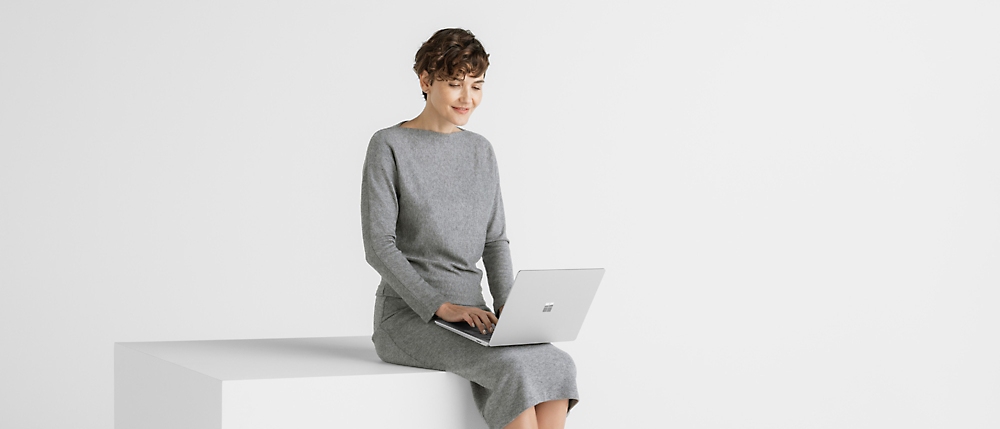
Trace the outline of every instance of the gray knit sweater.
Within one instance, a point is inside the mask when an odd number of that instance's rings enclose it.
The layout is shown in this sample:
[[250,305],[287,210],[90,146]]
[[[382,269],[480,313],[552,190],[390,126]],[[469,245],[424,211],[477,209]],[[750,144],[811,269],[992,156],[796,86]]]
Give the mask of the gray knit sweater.
[[445,302],[470,306],[486,306],[481,287],[482,273],[475,265],[481,258],[488,274],[489,289],[494,299],[494,309],[504,305],[513,281],[513,275],[500,189],[498,167],[492,146],[484,137],[466,130],[445,134],[432,131],[400,127],[402,123],[376,132],[370,140],[364,165],[361,196],[362,231],[367,261],[382,277],[375,295],[401,297],[424,321],[430,321],[437,309]]

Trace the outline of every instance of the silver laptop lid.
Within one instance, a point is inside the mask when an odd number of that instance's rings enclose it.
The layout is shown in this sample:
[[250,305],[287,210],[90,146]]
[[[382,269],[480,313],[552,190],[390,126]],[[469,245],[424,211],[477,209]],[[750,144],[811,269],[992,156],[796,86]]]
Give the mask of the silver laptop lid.
[[519,271],[515,279],[514,286],[502,312],[489,344],[493,346],[571,341],[576,339],[605,271],[602,267],[590,269],[525,270]]

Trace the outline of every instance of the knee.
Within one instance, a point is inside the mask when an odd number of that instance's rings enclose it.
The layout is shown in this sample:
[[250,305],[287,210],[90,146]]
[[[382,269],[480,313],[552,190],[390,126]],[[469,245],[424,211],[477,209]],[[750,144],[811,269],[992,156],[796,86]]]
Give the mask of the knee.
[[575,362],[569,354],[549,344],[538,347],[530,356],[511,356],[502,362],[503,371],[507,382],[523,384],[539,380],[546,380],[560,384],[567,382],[575,382],[577,372]]
[[575,363],[571,356],[568,353],[553,346],[550,358],[547,361],[547,369],[555,374],[562,374],[567,377],[575,379],[577,371]]

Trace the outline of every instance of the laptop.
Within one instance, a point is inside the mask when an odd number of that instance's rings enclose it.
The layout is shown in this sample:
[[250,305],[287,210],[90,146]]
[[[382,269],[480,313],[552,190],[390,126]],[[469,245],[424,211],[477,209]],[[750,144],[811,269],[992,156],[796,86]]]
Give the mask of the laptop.
[[501,315],[493,331],[483,334],[474,327],[470,327],[467,322],[447,322],[434,316],[436,324],[476,343],[490,347],[570,341],[575,340],[605,272],[603,268],[588,269],[520,270],[517,274],[509,296]]

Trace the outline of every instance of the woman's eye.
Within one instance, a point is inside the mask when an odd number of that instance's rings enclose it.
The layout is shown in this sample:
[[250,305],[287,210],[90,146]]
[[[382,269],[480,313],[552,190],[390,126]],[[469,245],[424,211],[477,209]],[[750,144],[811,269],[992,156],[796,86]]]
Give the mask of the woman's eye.
[[483,88],[479,87],[473,87],[473,89],[477,90],[481,90]]

